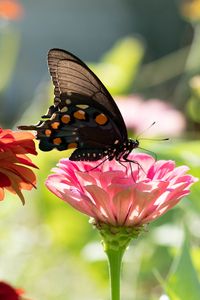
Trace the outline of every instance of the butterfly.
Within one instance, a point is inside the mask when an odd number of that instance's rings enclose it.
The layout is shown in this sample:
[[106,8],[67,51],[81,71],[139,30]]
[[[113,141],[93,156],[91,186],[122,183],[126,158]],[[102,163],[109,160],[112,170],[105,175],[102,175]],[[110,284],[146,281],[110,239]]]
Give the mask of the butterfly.
[[22,130],[34,130],[37,132],[36,137],[39,141],[39,148],[43,151],[50,151],[55,148],[61,151],[69,149],[74,149],[69,159],[75,161],[97,161],[101,159],[116,160],[122,163],[123,162],[129,161],[128,156],[132,150],[139,147],[139,141],[128,138],[127,130],[122,116],[114,100],[106,88],[100,80],[89,68],[86,64],[73,54],[64,50],[58,49],[51,49],[48,53],[48,65],[54,88],[54,104],[49,107],[47,112],[39,123],[34,125],[17,126]]

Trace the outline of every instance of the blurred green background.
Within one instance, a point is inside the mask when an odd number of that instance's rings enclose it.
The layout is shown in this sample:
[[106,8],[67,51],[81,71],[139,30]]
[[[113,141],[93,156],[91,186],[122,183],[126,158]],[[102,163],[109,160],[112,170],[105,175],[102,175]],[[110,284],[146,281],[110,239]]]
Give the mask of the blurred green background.
[[[171,159],[176,161],[177,165],[185,164],[189,166],[191,175],[200,176],[200,0],[185,1],[165,0],[57,0],[26,1],[0,0],[0,127],[16,129],[16,125],[36,123],[45,112],[53,99],[53,91],[46,63],[46,55],[50,48],[62,48],[72,52],[88,63],[104,83],[117,101],[129,130],[130,137],[134,137],[145,129],[155,120],[155,125],[143,133],[141,137],[170,137],[168,142],[141,141],[142,147],[155,153],[158,159]],[[23,287],[31,300],[72,300],[85,299],[109,300],[109,290],[107,265],[98,234],[88,223],[88,219],[48,192],[44,185],[45,179],[60,158],[69,156],[68,152],[59,153],[54,151],[49,153],[39,152],[35,162],[39,167],[37,190],[26,193],[26,204],[23,208],[19,199],[8,194],[1,204],[0,215],[0,279],[5,280],[18,287]],[[198,182],[192,189],[192,193],[182,201],[177,207],[149,226],[148,231],[130,245],[124,260],[122,279],[122,300],[200,300],[200,191]]]

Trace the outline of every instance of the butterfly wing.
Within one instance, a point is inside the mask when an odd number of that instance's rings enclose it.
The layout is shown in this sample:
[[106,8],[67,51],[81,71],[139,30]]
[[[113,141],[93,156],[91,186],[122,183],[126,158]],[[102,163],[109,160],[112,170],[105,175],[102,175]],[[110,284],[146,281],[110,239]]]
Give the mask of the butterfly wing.
[[53,86],[54,84],[54,93],[55,97],[54,99],[54,103],[57,104],[59,103],[60,96],[60,92],[58,83],[57,74],[57,66],[59,61],[64,59],[69,60],[74,60],[80,63],[81,63],[81,61],[73,55],[70,53],[64,50],[58,49],[51,49],[48,53],[48,65],[50,74],[52,78]]
[[51,49],[48,54],[48,62],[49,68],[53,83],[55,87],[54,91],[55,95],[55,99],[63,93],[70,93],[72,92],[81,95],[87,96],[94,101],[98,102],[108,110],[112,115],[113,120],[118,123],[118,125],[124,138],[127,139],[127,132],[125,124],[122,116],[115,102],[110,94],[106,88],[96,75],[89,69],[87,65],[74,55],[71,53],[64,50],[58,49]]
[[49,151],[56,147],[59,150],[65,150],[73,148],[84,149],[96,149],[102,150],[113,146],[114,143],[122,142],[121,139],[121,134],[120,130],[116,124],[112,119],[112,115],[100,104],[91,101],[91,99],[86,96],[72,93],[74,94],[69,96],[65,94],[61,94],[61,104],[60,102],[61,109],[53,113],[50,119],[40,123],[36,126],[32,125],[30,129],[37,131],[37,137],[40,141],[39,148],[44,151]]
[[127,130],[120,112],[115,102],[105,87],[93,72],[79,59],[72,54],[66,51],[58,49],[51,49],[48,55],[48,63],[50,72],[55,89],[54,90],[55,97],[54,101],[54,105],[50,107],[45,121],[40,121],[37,125],[25,126],[19,126],[20,129],[37,131],[37,137],[40,141],[39,148],[44,151],[49,151],[56,147],[59,150],[64,150],[72,148],[77,148],[76,152],[80,150],[80,153],[83,153],[83,148],[88,153],[93,151],[100,152],[111,147],[116,143],[121,143],[127,140]]

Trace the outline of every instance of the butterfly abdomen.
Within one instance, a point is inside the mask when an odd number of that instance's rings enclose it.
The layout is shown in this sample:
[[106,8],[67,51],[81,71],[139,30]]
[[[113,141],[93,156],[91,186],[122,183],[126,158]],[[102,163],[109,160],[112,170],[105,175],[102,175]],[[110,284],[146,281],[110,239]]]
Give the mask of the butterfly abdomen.
[[112,146],[103,149],[99,148],[90,148],[92,149],[84,148],[76,149],[71,155],[69,159],[75,161],[96,161],[101,159],[105,157],[109,160],[111,160],[115,159],[118,161],[126,160],[131,151],[139,146],[139,144],[138,140],[135,140],[129,139],[123,143],[117,143]]
[[71,155],[69,159],[73,161],[97,161],[101,159],[106,156],[105,155],[104,150],[100,149],[76,149]]

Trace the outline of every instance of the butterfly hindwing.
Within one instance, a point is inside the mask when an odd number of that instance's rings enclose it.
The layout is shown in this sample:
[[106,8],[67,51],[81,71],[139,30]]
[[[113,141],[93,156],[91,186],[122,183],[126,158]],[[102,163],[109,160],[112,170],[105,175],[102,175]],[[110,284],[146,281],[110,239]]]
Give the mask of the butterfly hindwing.
[[61,109],[58,111],[52,114],[51,118],[43,122],[37,129],[37,137],[40,141],[40,149],[44,151],[49,151],[54,148],[61,150],[65,150],[73,148],[84,149],[104,149],[107,147],[112,146],[116,141],[121,141],[121,134],[110,114],[104,107],[99,104],[91,105],[91,101],[86,97],[81,97],[77,94],[72,94],[70,97],[66,94],[61,94]]

